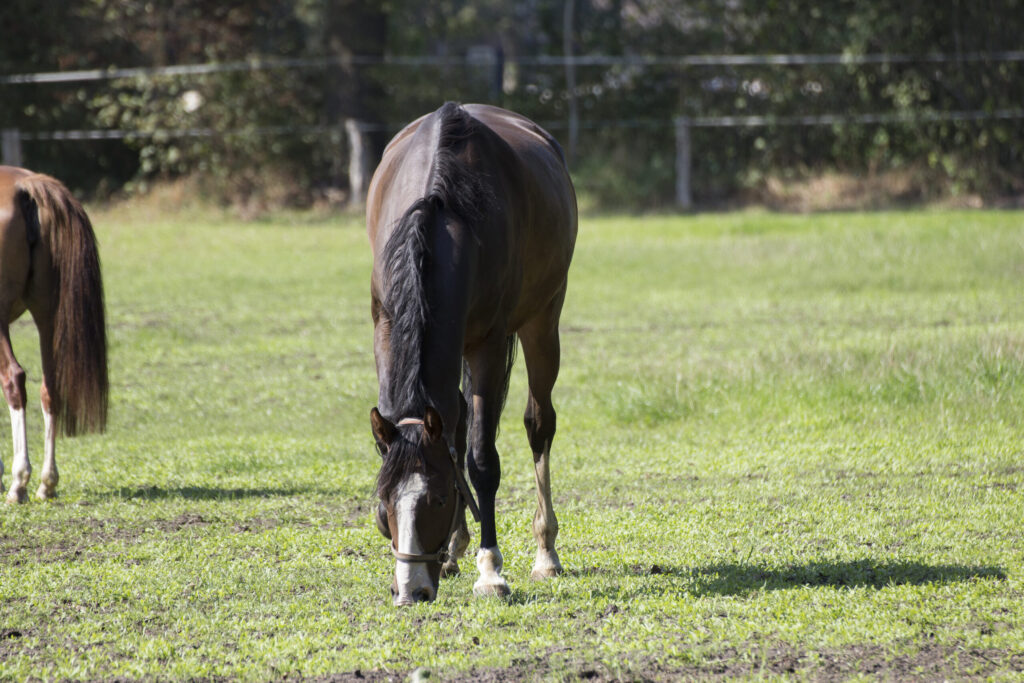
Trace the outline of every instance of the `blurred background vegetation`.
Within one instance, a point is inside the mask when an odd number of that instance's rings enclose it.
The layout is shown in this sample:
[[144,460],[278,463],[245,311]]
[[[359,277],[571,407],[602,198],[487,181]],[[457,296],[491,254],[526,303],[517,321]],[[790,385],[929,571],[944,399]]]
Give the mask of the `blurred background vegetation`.
[[[358,120],[375,155],[401,125],[449,100],[493,103],[522,112],[549,128],[568,148],[570,108],[578,111],[579,130],[571,161],[581,195],[592,207],[658,207],[672,203],[675,180],[674,117],[890,114],[907,120],[862,124],[693,128],[693,193],[699,205],[709,206],[765,196],[793,183],[830,173],[891,178],[896,200],[918,201],[968,194],[987,200],[1024,195],[1024,119],[928,120],[929,113],[956,111],[990,113],[1019,108],[1024,99],[1024,60],[988,58],[993,53],[1023,49],[1024,0],[834,0],[442,0],[249,0],[237,3],[192,0],[6,0],[0,5],[0,77],[40,72],[245,62],[264,65],[185,75],[145,75],[69,83],[0,82],[0,128],[16,128],[25,136],[24,165],[58,175],[78,191],[99,198],[144,189],[159,179],[191,178],[206,196],[221,202],[290,205],[346,202],[350,184],[345,120]],[[887,54],[948,58],[790,65],[697,65],[638,58],[779,53],[864,55]],[[51,140],[46,133],[68,130],[113,130],[132,135],[124,139]],[[586,58],[570,77],[559,58],[568,54]]]

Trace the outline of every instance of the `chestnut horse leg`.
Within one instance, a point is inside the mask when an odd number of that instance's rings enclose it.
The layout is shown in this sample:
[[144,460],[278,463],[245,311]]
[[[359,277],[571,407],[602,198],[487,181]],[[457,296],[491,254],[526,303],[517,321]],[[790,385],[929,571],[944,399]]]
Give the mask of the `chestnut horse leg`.
[[560,361],[558,322],[565,294],[564,288],[542,313],[530,320],[518,331],[528,372],[529,395],[524,416],[524,422],[533,455],[538,507],[533,518],[532,531],[538,547],[531,576],[535,581],[561,574],[562,569],[555,547],[558,525],[551,498],[550,449],[556,429],[556,415],[551,400],[551,392],[557,377]]
[[25,409],[26,402],[25,373],[15,358],[10,340],[8,323],[4,322],[0,325],[0,380],[10,411],[12,430],[13,451],[12,472],[12,483],[6,499],[9,504],[25,502],[27,498],[26,489],[31,471],[27,449]]
[[45,430],[44,457],[40,482],[36,495],[38,499],[45,500],[54,496],[59,477],[55,457],[55,449],[60,397],[56,391],[55,358],[53,348],[53,317],[47,313],[34,310],[32,312],[39,334],[43,379],[40,391],[40,398]]
[[495,442],[505,389],[506,337],[496,331],[466,356],[470,371],[472,408],[471,413],[473,417],[468,436],[469,448],[468,468],[472,483],[477,492],[480,512],[480,548],[477,554],[476,562],[480,575],[473,588],[475,595],[508,596],[511,590],[501,574],[503,559],[497,543],[495,516],[495,500],[500,481],[500,462]]

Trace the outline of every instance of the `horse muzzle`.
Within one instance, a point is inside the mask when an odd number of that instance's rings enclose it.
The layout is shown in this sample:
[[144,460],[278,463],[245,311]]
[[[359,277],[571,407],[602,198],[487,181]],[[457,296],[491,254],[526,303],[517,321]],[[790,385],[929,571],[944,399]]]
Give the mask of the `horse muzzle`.
[[401,591],[396,586],[397,582],[392,584],[391,591],[394,606],[408,606],[423,602],[433,602],[436,598],[436,588],[430,585],[422,586],[409,590]]

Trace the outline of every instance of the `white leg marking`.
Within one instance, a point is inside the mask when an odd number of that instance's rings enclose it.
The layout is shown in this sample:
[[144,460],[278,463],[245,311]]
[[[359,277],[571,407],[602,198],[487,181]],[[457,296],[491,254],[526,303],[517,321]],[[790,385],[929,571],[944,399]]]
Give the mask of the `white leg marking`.
[[476,562],[480,575],[474,586],[474,593],[479,596],[495,595],[500,596],[507,596],[511,592],[509,586],[500,574],[503,564],[503,558],[498,546],[488,548],[480,548],[477,553]]
[[14,453],[12,464],[12,482],[6,501],[11,504],[23,502],[27,499],[26,488],[31,472],[31,468],[28,458],[26,432],[25,408],[17,409],[10,408],[13,448]]
[[556,576],[563,571],[554,546],[558,531],[558,523],[553,508],[550,483],[549,454],[546,448],[544,453],[535,463],[535,477],[538,505],[533,521],[532,530],[538,547],[531,575],[532,579],[539,580]]
[[[409,477],[397,493],[395,507],[398,529],[397,548],[399,552],[414,555],[424,553],[417,535],[413,517],[414,509],[421,498],[426,494],[427,486],[426,478],[418,473]],[[395,580],[398,591],[393,602],[397,605],[416,603],[415,594],[425,589],[430,596],[434,598],[434,589],[425,563],[396,561]]]
[[36,494],[40,500],[45,500],[53,496],[58,483],[59,477],[55,457],[56,427],[56,419],[44,409],[43,415],[45,430],[44,459],[39,487]]

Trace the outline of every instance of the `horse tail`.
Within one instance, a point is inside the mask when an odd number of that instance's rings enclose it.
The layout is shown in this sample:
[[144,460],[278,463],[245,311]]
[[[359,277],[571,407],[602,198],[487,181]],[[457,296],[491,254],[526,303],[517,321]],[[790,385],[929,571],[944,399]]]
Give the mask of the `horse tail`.
[[65,435],[70,436],[88,432],[101,432],[105,429],[108,404],[108,375],[104,296],[97,243],[91,223],[82,206],[59,180],[41,174],[34,174],[17,181],[17,189],[23,194],[21,206],[33,205],[40,245],[48,250],[52,266],[51,308],[53,312],[52,345],[57,401],[55,415]]

